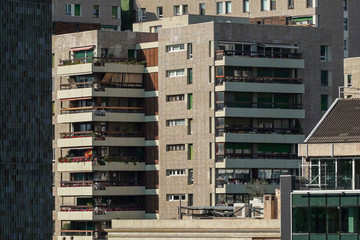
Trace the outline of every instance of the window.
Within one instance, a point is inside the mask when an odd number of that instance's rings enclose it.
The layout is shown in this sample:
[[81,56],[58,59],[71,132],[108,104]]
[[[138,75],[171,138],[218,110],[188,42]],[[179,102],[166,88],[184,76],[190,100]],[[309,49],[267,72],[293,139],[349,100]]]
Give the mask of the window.
[[[141,8],[139,11],[139,15],[138,18],[139,16],[139,21],[142,22],[142,21],[146,21],[146,8]],[[120,9],[119,11],[119,16],[120,14]]]
[[322,111],[326,111],[328,108],[328,95],[321,95],[321,109]]
[[352,75],[347,75],[347,86],[350,87],[352,86]]
[[328,71],[321,71],[321,86],[328,86]]
[[288,9],[294,9],[294,0],[288,0]]
[[167,201],[179,201],[181,199],[183,202],[185,199],[185,194],[168,194],[167,197]]
[[200,3],[199,6],[199,15],[205,15],[205,3]]
[[166,47],[166,51],[169,52],[173,52],[182,51],[186,48],[184,48],[184,44],[179,44],[175,45],[170,45]]
[[184,69],[179,69],[177,70],[168,70],[166,73],[167,77],[177,77],[186,75],[184,73]]
[[320,60],[323,61],[329,61],[330,59],[329,53],[330,51],[329,47],[325,45],[321,45]]
[[243,0],[243,12],[249,12],[249,0]]
[[120,7],[116,6],[112,6],[112,17],[113,19],[117,19],[120,18]]
[[268,9],[268,0],[261,0],[261,11],[267,11]]
[[180,15],[180,6],[179,5],[175,5],[174,8],[174,16]]
[[182,5],[182,14],[184,15],[188,14],[188,5]]
[[347,0],[343,0],[343,5],[344,11],[347,11],[347,7],[348,5]]
[[188,43],[187,46],[187,59],[192,59],[193,58],[192,51],[192,43]]
[[72,4],[66,4],[65,7],[65,15],[70,16],[72,16]]
[[52,77],[52,92],[55,92],[55,77]]
[[271,0],[270,4],[271,2],[270,9],[271,10],[276,10],[276,0]]
[[174,144],[172,145],[166,145],[166,151],[184,151],[185,149],[185,145],[183,144]]
[[187,74],[187,84],[192,84],[193,82],[193,72],[192,68],[189,68]]
[[193,134],[192,129],[192,125],[193,119],[188,119],[188,123],[187,130],[188,135],[189,135]]
[[66,4],[65,7],[65,15],[70,16],[79,16],[83,15],[81,13],[81,5],[79,4]]
[[193,97],[192,93],[190,93],[186,96],[188,96],[187,102],[188,100],[187,105],[187,109],[192,109],[193,107]]
[[75,12],[74,16],[81,16],[81,5],[79,4],[74,4]]
[[346,31],[348,31],[348,18],[344,18],[343,23],[345,32]]
[[100,11],[99,13],[100,8],[99,5],[93,5],[93,17],[95,18],[99,18],[99,15]]
[[223,2],[217,2],[216,5],[217,3],[216,7],[217,5],[217,14],[223,14]]
[[193,150],[193,144],[188,144],[188,160],[193,160],[194,155]]
[[166,173],[167,176],[172,176],[185,175],[185,169],[176,169],[174,170],[167,170]]
[[185,119],[176,119],[172,120],[167,120],[166,122],[166,126],[185,126]]
[[306,0],[306,7],[309,8],[313,7],[313,0]]
[[179,94],[181,95],[170,95],[166,96],[166,100],[167,102],[178,101],[183,101],[184,99],[184,94]]
[[163,7],[157,7],[157,15],[158,19],[164,18],[163,17]]
[[193,183],[193,169],[189,169],[188,172],[188,185],[192,185]]
[[226,10],[225,8],[226,14],[231,13],[232,9],[231,10],[232,4],[231,6],[231,1],[227,1],[226,4]]

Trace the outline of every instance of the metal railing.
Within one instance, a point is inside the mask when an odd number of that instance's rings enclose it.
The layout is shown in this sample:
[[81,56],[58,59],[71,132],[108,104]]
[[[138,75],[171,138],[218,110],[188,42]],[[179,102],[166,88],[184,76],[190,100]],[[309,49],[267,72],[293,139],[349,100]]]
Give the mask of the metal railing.
[[226,76],[224,77],[217,77],[216,80],[216,85],[223,85],[224,82],[240,82],[259,83],[267,83],[286,84],[302,84],[302,79],[300,78],[290,78],[270,77],[255,77],[235,76]]
[[216,111],[223,110],[224,107],[231,108],[259,108],[278,109],[302,109],[302,103],[284,103],[264,102],[217,102],[216,105]]
[[74,132],[60,133],[60,138],[64,139],[65,138],[74,138],[91,137],[95,137],[95,140],[105,140],[106,137],[144,137],[144,133],[142,132],[130,132],[110,131],[85,131],[83,132]]
[[95,191],[96,190],[104,190],[108,187],[119,186],[144,186],[144,183],[140,182],[136,182],[133,180],[129,180],[128,182],[120,181],[122,182],[114,181],[61,181],[60,184],[61,187],[93,187]]
[[267,52],[261,51],[252,51],[232,50],[216,50],[215,53],[216,56],[216,60],[222,60],[224,56],[240,56],[249,57],[268,58],[277,58],[296,59],[301,59],[303,54],[299,53],[292,53],[290,52],[286,53],[271,51],[265,51]]
[[248,153],[250,154],[242,153],[234,153],[228,154],[218,154],[216,157],[216,162],[223,162],[225,158],[226,159],[300,159],[296,154],[292,154],[274,153]]
[[144,161],[141,157],[133,156],[129,156],[131,155],[127,156],[118,156],[94,157],[87,157],[83,156],[75,157],[61,157],[57,160],[61,163],[74,163],[87,162],[91,162],[93,166],[107,165],[105,164],[108,162],[142,162]]
[[79,107],[65,108],[60,109],[60,114],[67,114],[80,113],[93,112],[95,116],[105,116],[107,112],[108,113],[144,113],[144,108],[142,107],[114,107],[94,106],[87,106],[83,107]]
[[143,88],[145,84],[141,83],[121,82],[98,83],[92,82],[81,82],[79,83],[74,83],[60,84],[60,90],[78,89],[81,88],[94,88],[94,90],[103,91],[107,88]]
[[224,133],[243,133],[262,134],[303,134],[303,133],[302,129],[294,128],[265,128],[245,127],[237,127],[233,127],[217,128],[216,131],[216,136],[223,136]]
[[79,64],[88,63],[94,63],[95,66],[105,66],[106,63],[111,63],[130,64],[145,64],[145,61],[139,59],[129,58],[125,58],[105,57],[88,57],[86,58],[80,58],[74,59],[60,60],[60,62],[59,66],[63,66]]

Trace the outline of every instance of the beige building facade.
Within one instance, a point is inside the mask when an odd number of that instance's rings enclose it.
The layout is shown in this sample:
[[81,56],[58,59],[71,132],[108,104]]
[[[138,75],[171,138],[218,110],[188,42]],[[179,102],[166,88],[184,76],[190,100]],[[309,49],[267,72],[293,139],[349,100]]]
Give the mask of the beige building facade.
[[344,87],[339,89],[339,93],[340,97],[344,96],[348,98],[358,98],[360,95],[359,88],[360,90],[360,58],[356,57],[352,58],[350,58],[344,59]]

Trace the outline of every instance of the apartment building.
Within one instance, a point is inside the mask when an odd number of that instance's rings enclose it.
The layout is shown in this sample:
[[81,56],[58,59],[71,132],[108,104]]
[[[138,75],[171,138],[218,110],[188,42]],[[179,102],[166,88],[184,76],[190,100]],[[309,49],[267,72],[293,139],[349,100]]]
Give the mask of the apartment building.
[[[157,134],[156,109],[152,105],[154,91],[146,91],[143,80],[145,72],[149,74],[157,68],[157,60],[153,50],[157,45],[157,35],[149,33],[94,31],[53,36],[53,87],[54,111],[53,115],[54,131],[54,163],[55,183],[53,191],[55,198],[55,208],[54,212],[55,230],[54,239],[105,239],[104,229],[111,227],[111,219],[134,219],[157,218],[158,210],[158,161],[156,149]],[[136,43],[142,43],[142,48],[143,60],[135,59],[135,50],[140,47]]]
[[51,222],[51,207],[52,203],[51,184],[51,89],[50,81],[51,77],[51,8],[50,0],[16,1],[4,0],[0,2],[0,15],[2,27],[0,29],[0,46],[1,50],[0,67],[1,76],[0,81],[0,123],[1,127],[0,136],[0,239],[17,239],[21,240],[30,239],[49,240],[52,234]]
[[300,162],[296,155],[296,144],[302,141],[326,110],[338,92],[338,86],[342,85],[342,56],[342,49],[326,30],[317,28],[296,28],[288,26],[278,26],[228,23],[225,18],[218,22],[209,22],[201,23],[199,16],[186,15],[157,21],[134,24],[134,29],[149,31],[162,22],[164,27],[158,28],[159,44],[158,48],[159,60],[158,76],[159,132],[159,218],[172,218],[177,216],[177,207],[180,203],[197,206],[220,205],[228,205],[249,200],[250,186],[255,180],[264,179],[267,193],[274,193],[274,189],[279,186],[279,175],[296,173]]
[[339,41],[339,44],[343,45],[345,57],[355,57],[360,55],[357,39],[360,37],[360,29],[357,23],[357,17],[360,11],[360,4],[355,0],[328,0],[324,1],[318,0],[264,0],[218,1],[203,0],[199,1],[185,0],[167,1],[157,0],[153,1],[141,0],[137,0],[135,6],[138,10],[137,22],[151,21],[174,16],[190,14],[243,17],[250,18],[251,23],[258,24],[286,25],[297,26],[305,26],[325,28]]
[[131,25],[135,20],[135,13],[133,9],[133,0],[111,0],[106,2],[99,0],[92,1],[84,0],[73,1],[65,0],[52,1],[52,9],[53,15],[52,19],[53,23],[53,34],[60,34],[93,30],[108,30],[117,31],[131,29]]
[[316,239],[359,239],[359,219],[358,215],[360,190],[359,171],[359,122],[355,120],[359,118],[359,111],[360,99],[337,99],[304,142],[299,145],[299,154],[302,158],[302,171],[297,179],[286,177],[281,180],[281,199],[282,205],[281,228],[281,236],[283,240]]
[[359,98],[360,94],[359,90],[360,88],[360,77],[359,73],[360,65],[360,59],[359,57],[355,57],[353,58],[348,58],[344,59],[344,86],[340,87],[339,92],[339,97],[352,98]]

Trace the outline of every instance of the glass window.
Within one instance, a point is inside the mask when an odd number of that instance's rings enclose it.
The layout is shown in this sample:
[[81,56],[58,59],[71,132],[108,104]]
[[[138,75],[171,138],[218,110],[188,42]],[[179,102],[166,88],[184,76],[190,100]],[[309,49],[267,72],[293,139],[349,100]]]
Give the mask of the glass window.
[[157,7],[157,15],[158,19],[162,18],[163,16],[163,7]]
[[65,15],[70,16],[72,15],[72,4],[66,4],[65,7]]
[[193,107],[193,95],[191,92],[189,95],[188,93],[188,98],[187,109],[192,109]]
[[187,59],[192,59],[193,57],[192,43],[188,43],[187,46]]
[[326,232],[329,233],[338,233],[339,231],[339,209],[336,207],[327,207],[327,221]]
[[321,71],[321,86],[328,86],[328,71]]
[[199,6],[199,15],[205,15],[205,3],[200,3]]
[[175,5],[174,8],[174,16],[180,15],[180,6],[179,5]]
[[288,9],[294,9],[294,0],[288,0]]
[[309,223],[309,208],[305,207],[296,207],[298,208],[293,208],[292,221],[292,229],[293,233],[308,233],[309,231],[309,227],[308,229]]
[[347,31],[348,29],[348,18],[344,18],[343,20],[344,30]]
[[99,5],[93,5],[93,17],[95,18],[99,18],[99,12],[100,8]]
[[118,13],[118,7],[116,6],[112,6],[112,18],[115,19],[119,18]]
[[272,10],[276,10],[276,0],[271,0],[270,10],[271,9]]
[[347,0],[343,0],[343,7],[344,11],[347,11],[348,4]]
[[352,75],[347,75],[347,86],[350,86],[348,87],[352,86]]
[[325,45],[321,45],[320,54],[320,60],[323,61],[329,61],[329,47]]
[[194,155],[193,148],[193,144],[188,144],[188,160],[193,160]]
[[313,7],[313,0],[306,0],[306,4],[307,8],[309,8]]
[[179,44],[175,45],[171,45],[166,47],[167,52],[174,52],[181,51],[185,49],[184,44]]
[[232,9],[231,1],[227,1],[226,4],[226,10],[225,8],[227,15],[229,12],[230,14],[232,10],[231,7]]
[[310,213],[310,232],[313,233],[326,233],[326,207],[311,207],[310,209],[309,207]]
[[350,159],[338,159],[337,162],[337,187],[340,187],[346,189],[351,189],[352,187],[352,160]]
[[261,11],[267,11],[268,9],[268,0],[261,0]]
[[321,109],[322,111],[326,111],[328,108],[328,95],[321,95]]
[[243,12],[249,12],[249,0],[243,0]]
[[293,194],[292,197],[292,202],[293,206],[308,206],[308,195],[302,194]]
[[81,16],[81,5],[79,4],[75,4],[75,12],[74,16]]
[[188,5],[182,5],[182,14],[184,15],[188,14]]
[[217,9],[217,14],[223,14],[224,13],[223,10],[223,2],[218,2],[216,3]]
[[190,68],[188,69],[187,78],[187,82],[188,84],[192,84],[193,82],[193,72],[192,68]]
[[357,233],[358,231],[358,227],[357,227],[359,219],[358,214],[358,208],[356,207],[342,207],[341,209],[340,207],[340,212],[341,232],[344,233]]
[[185,73],[184,69],[179,69],[177,70],[168,70],[167,73],[167,77],[173,77],[184,76],[184,71]]

